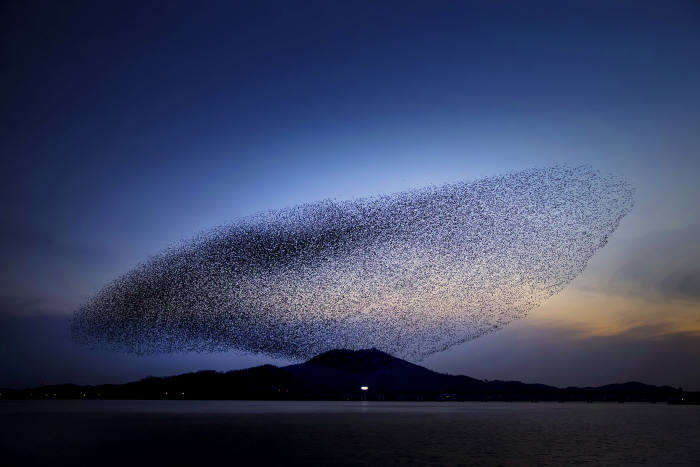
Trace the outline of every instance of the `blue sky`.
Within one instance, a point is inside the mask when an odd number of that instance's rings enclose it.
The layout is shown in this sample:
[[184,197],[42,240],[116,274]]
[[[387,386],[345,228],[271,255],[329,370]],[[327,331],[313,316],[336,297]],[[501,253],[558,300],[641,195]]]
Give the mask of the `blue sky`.
[[[204,7],[190,2],[121,2],[114,4],[31,2],[4,5],[2,33],[3,83],[8,95],[2,111],[3,170],[0,178],[3,219],[1,234],[0,307],[3,386],[45,382],[118,380],[204,368],[231,369],[272,360],[267,357],[243,354],[134,356],[95,352],[76,346],[67,338],[67,319],[76,307],[114,278],[170,244],[205,229],[260,211],[328,198],[347,199],[555,164],[585,164],[626,177],[637,189],[637,206],[577,280],[531,315],[504,330],[428,358],[424,363],[434,369],[486,378],[519,379],[558,384],[597,384],[630,378],[700,388],[692,362],[700,356],[700,216],[697,209],[700,160],[700,7],[696,2],[208,2]],[[571,361],[587,371],[571,371]]]

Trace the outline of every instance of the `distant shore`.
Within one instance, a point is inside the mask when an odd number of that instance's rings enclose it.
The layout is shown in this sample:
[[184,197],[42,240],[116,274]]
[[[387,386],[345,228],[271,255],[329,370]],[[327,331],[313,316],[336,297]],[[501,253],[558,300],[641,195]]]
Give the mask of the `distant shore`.
[[161,378],[151,377],[123,384],[85,385],[64,384],[22,389],[0,389],[0,400],[71,399],[169,400],[304,400],[346,401],[359,400],[390,401],[434,401],[573,402],[638,402],[684,404],[700,404],[700,392],[689,392],[669,386],[657,386],[634,382],[593,387],[573,387],[561,388],[540,384],[529,384],[515,381],[481,380],[466,376],[441,374],[374,349],[353,350],[339,349],[323,353],[302,364],[279,367],[268,365],[227,372],[204,371]]

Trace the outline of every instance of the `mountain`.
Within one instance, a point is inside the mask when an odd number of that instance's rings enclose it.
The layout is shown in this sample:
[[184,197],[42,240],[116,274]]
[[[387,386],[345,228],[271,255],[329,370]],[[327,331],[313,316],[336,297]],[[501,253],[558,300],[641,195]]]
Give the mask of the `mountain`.
[[346,394],[359,391],[361,386],[366,386],[375,394],[398,393],[412,394],[421,393],[450,393],[480,390],[484,388],[485,382],[464,376],[454,376],[441,374],[390,355],[375,349],[352,351],[343,349],[328,351],[304,363],[283,368],[298,381],[306,382],[306,391],[325,393]]
[[554,400],[683,402],[700,399],[699,393],[686,393],[668,386],[655,386],[634,382],[608,385],[595,388],[561,388],[539,384],[530,384],[514,381],[484,381],[465,376],[438,373],[372,348],[354,351],[342,349],[325,352],[304,363],[282,367],[267,365],[229,372],[203,371],[162,378],[151,377],[138,381],[117,385],[80,386],[68,384],[18,390],[0,390],[0,399],[227,399],[376,400],[482,400],[523,401]]

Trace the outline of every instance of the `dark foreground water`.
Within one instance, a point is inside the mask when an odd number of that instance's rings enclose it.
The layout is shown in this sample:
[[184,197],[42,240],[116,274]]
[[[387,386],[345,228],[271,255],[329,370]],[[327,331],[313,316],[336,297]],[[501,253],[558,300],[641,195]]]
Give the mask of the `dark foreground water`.
[[116,465],[128,467],[136,465],[184,465],[197,467],[224,465],[554,465],[578,464],[601,465],[700,465],[700,406],[670,406],[665,404],[493,403],[291,402],[204,401],[4,401],[0,403],[0,465]]

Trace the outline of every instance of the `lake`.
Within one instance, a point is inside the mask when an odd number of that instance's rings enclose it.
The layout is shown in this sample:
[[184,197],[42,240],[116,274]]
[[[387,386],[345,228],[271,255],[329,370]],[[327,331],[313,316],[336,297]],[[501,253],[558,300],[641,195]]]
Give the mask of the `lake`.
[[0,450],[4,465],[209,465],[225,463],[229,465],[611,465],[700,465],[700,406],[674,406],[663,404],[572,403],[388,402],[179,401],[0,401]]

